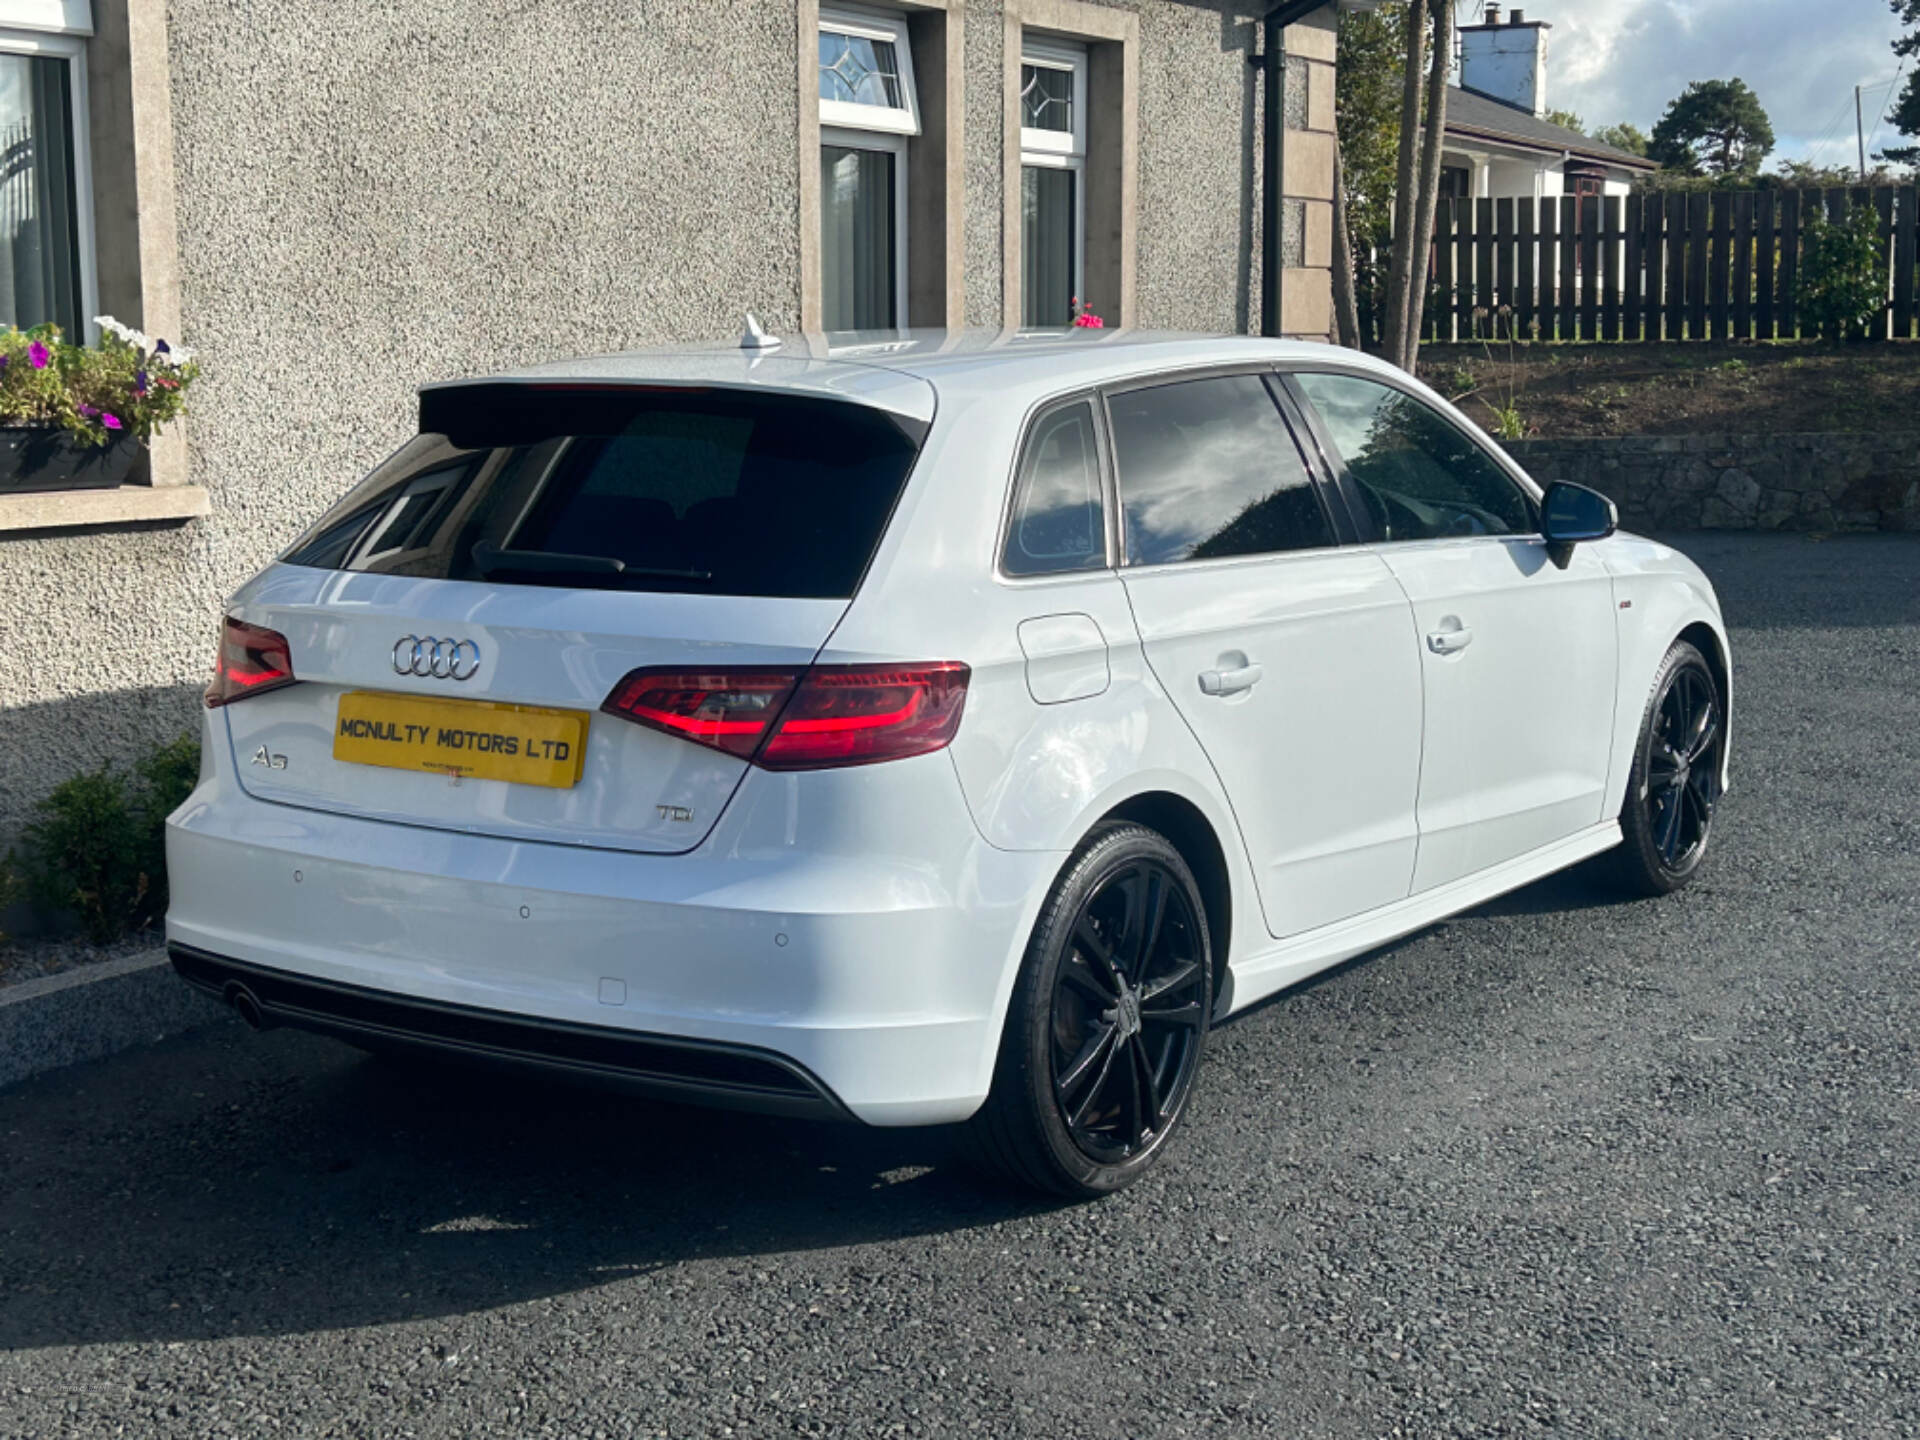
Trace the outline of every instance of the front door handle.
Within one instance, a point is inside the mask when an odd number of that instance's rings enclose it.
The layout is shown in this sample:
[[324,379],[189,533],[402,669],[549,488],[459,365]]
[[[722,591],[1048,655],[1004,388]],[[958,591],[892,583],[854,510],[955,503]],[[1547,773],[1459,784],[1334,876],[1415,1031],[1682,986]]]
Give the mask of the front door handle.
[[1237,669],[1204,671],[1198,677],[1201,692],[1206,695],[1226,697],[1247,691],[1262,678],[1263,670],[1258,663],[1249,663]]
[[1427,635],[1427,642],[1431,651],[1439,655],[1452,655],[1464,650],[1473,641],[1473,631],[1468,628],[1462,627],[1456,629],[1431,632]]

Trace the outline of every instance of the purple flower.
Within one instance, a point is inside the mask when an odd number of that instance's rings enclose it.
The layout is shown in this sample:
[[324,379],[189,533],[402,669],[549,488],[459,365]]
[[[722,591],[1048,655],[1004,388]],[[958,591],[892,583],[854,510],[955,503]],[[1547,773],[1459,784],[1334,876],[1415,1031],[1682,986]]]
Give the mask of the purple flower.
[[[146,370],[140,369],[135,372],[134,381],[134,393],[138,396],[145,396],[149,390],[149,377]],[[1,356],[0,361],[5,359]]]
[[153,353],[157,356],[164,356],[171,353],[170,345],[163,339],[155,341]]
[[77,407],[78,413],[84,417],[91,418],[96,416],[101,413],[97,408],[81,402]]
[[122,423],[119,418],[110,413],[103,413],[100,418],[103,425],[108,431],[117,431],[122,429]]
[[43,369],[47,367],[51,358],[50,351],[42,342],[35,340],[29,346],[29,358],[33,367],[37,369]]

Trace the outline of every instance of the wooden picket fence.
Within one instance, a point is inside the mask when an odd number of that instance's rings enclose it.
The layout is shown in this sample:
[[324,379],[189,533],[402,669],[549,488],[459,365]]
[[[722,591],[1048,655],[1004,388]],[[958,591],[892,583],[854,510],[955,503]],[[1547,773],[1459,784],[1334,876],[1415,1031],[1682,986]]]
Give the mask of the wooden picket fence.
[[1911,186],[1804,190],[1722,191],[1557,199],[1441,200],[1430,263],[1425,338],[1432,342],[1506,337],[1569,341],[1650,341],[1813,338],[1802,326],[1797,305],[1802,239],[1808,219],[1823,208],[1829,219],[1842,222],[1856,204],[1874,208],[1888,264],[1887,300],[1870,339],[1909,339],[1916,334],[1916,267],[1920,245],[1920,192]]

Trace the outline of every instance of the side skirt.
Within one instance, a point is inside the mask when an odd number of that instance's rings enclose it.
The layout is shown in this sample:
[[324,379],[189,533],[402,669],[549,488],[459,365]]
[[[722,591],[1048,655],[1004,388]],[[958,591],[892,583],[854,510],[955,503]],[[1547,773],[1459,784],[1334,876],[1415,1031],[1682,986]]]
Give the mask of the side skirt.
[[1622,841],[1622,830],[1615,818],[1490,869],[1406,899],[1299,935],[1232,964],[1232,1013],[1340,963],[1610,849]]

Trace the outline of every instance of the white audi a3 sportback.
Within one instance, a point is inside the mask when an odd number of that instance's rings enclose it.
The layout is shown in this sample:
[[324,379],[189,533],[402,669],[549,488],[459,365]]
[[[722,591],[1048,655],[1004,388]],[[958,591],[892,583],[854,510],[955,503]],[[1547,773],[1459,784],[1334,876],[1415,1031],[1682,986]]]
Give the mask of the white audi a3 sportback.
[[1702,863],[1729,756],[1728,646],[1714,592],[1698,568],[1666,546],[1615,531],[1612,505],[1578,486],[1537,487],[1461,415],[1398,370],[1328,346],[1087,330],[1036,335],[924,334],[616,355],[424,390],[419,432],[232,599],[209,695],[201,783],[169,823],[169,943],[178,971],[260,1024],[280,1023],[619,1080],[653,1096],[895,1126],[963,1122],[974,1149],[1018,1179],[1072,1195],[1113,1191],[1152,1164],[1188,1106],[1210,1023],[1344,959],[1600,852],[1642,892],[1683,886]]

